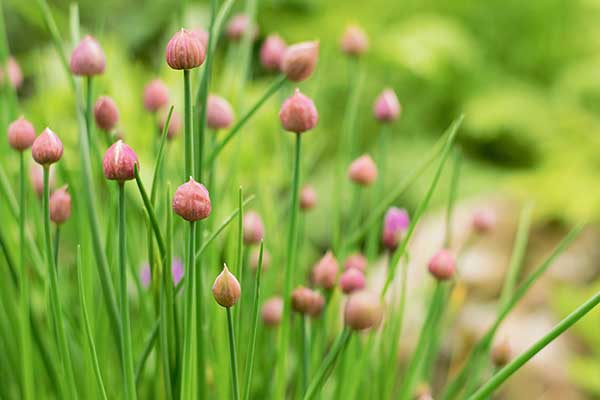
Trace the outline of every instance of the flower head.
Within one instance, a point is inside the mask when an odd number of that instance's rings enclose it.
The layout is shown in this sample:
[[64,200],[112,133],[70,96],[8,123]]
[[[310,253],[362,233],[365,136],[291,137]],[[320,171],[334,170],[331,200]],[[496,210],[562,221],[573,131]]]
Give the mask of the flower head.
[[378,296],[364,290],[353,293],[348,299],[344,309],[344,316],[345,324],[354,330],[362,330],[370,328],[377,325],[381,321],[382,315],[382,306]]
[[250,18],[244,14],[238,14],[232,17],[227,27],[227,36],[230,40],[237,41],[241,40],[246,32],[250,29],[253,31],[249,32],[251,33],[253,41],[258,35],[258,27],[251,24]]
[[227,100],[219,96],[211,94],[207,99],[207,111],[206,109],[207,126],[212,129],[216,130],[229,128],[233,121],[233,111],[231,106]]
[[331,251],[328,251],[317,263],[313,268],[312,275],[312,279],[315,284],[320,287],[327,290],[334,288],[337,280],[337,275],[339,268],[338,262]]
[[[183,277],[184,273],[184,267],[182,262],[179,258],[173,257],[171,266],[172,274],[172,279],[174,286],[178,285]],[[139,273],[141,283],[144,288],[149,288],[151,281],[151,272],[149,264],[145,262],[142,266]]]
[[263,67],[269,71],[280,71],[283,58],[287,45],[283,39],[278,35],[269,35],[262,44],[260,51],[260,60]]
[[341,41],[341,45],[342,51],[346,54],[350,56],[356,57],[360,56],[365,53],[368,49],[368,38],[365,32],[360,27],[355,25],[352,25],[347,27],[342,37]]
[[172,207],[176,214],[177,214],[186,220],[191,222],[201,220],[206,218],[210,215],[211,209],[211,204],[208,190],[202,184],[197,182],[191,177],[190,177],[189,181],[178,187],[173,198]]
[[398,243],[410,225],[409,215],[405,209],[400,209],[392,206],[385,214],[382,235],[382,242],[385,247],[390,250],[395,250],[398,245]]
[[115,180],[121,182],[134,179],[135,175],[135,166],[139,166],[139,161],[134,151],[126,144],[122,140],[118,140],[107,149],[103,158],[103,169],[105,177],[110,180]]
[[39,136],[34,140],[32,147],[32,157],[37,163],[43,166],[47,166],[60,160],[63,153],[63,144],[56,134],[48,128],[45,128]]
[[311,41],[309,42],[303,42],[289,46],[284,53],[281,62],[281,71],[286,75],[287,79],[293,82],[299,82],[307,79],[313,72],[316,66],[319,54],[319,48],[320,46],[318,41]]
[[364,272],[366,269],[368,261],[364,255],[360,253],[354,253],[347,257],[344,263],[344,270],[352,269],[356,269],[362,272]]
[[20,66],[17,61],[13,56],[9,56],[6,65],[6,69],[0,67],[0,84],[4,84],[5,74],[5,69],[8,76],[9,83],[14,89],[18,89],[22,86],[23,82],[23,74]]
[[93,110],[96,123],[101,129],[107,132],[112,131],[115,127],[119,119],[119,112],[117,107],[113,99],[108,96],[100,96],[96,102]]
[[392,89],[384,89],[381,93],[377,98],[375,102],[373,107],[373,111],[375,118],[379,121],[384,123],[388,122],[392,122],[396,120],[399,116],[401,112],[401,106],[395,93]]
[[446,249],[442,249],[437,252],[431,259],[428,265],[429,272],[439,281],[451,279],[454,274],[455,270],[455,259],[453,255],[450,251]]
[[233,274],[230,273],[226,265],[225,264],[222,272],[217,277],[212,288],[212,292],[215,299],[218,304],[226,308],[230,308],[237,303],[241,295],[241,288],[239,283]]
[[472,218],[472,226],[475,232],[479,234],[484,234],[488,233],[494,229],[496,225],[496,215],[493,210],[489,209],[480,209],[475,211]]
[[283,299],[280,297],[272,297],[265,302],[262,307],[261,314],[262,319],[265,325],[273,327],[278,325],[281,321],[283,310]]
[[143,99],[145,109],[150,112],[155,112],[159,110],[167,105],[169,100],[169,91],[166,85],[159,79],[154,79],[147,84],[144,88]]
[[23,117],[21,117],[10,124],[8,128],[8,142],[12,148],[18,151],[23,151],[31,147],[36,137],[36,133],[34,128],[32,124]]
[[50,220],[58,225],[59,225],[67,221],[71,214],[71,197],[67,190],[67,186],[66,185],[58,189],[53,192],[49,199],[49,208]]
[[311,210],[316,206],[317,200],[317,194],[314,188],[310,185],[306,185],[301,188],[300,195],[300,208],[305,211]]
[[253,211],[248,211],[243,218],[243,237],[244,243],[250,245],[259,243],[263,239],[264,235],[264,226],[261,218],[257,212]]
[[355,268],[351,268],[344,271],[341,276],[339,283],[340,287],[345,294],[348,294],[364,288],[366,284],[364,273],[360,270]]
[[301,314],[313,316],[317,316],[321,313],[324,306],[324,297],[319,293],[303,286],[300,286],[292,291],[291,297],[293,310]]
[[296,133],[302,133],[312,129],[315,127],[318,121],[318,113],[313,101],[309,98],[301,93],[299,89],[296,89],[293,95],[284,101],[281,107],[279,115],[283,128],[288,131]]
[[363,155],[352,162],[348,170],[348,177],[354,182],[362,186],[369,186],[376,180],[377,176],[377,168],[375,163],[372,158],[368,155]]
[[102,74],[105,70],[106,60],[105,55],[101,46],[93,37],[87,35],[80,41],[71,54],[70,64],[70,68],[73,74],[80,76],[93,76]]
[[188,70],[201,66],[205,59],[205,48],[199,36],[191,31],[182,28],[169,41],[166,48],[166,62],[172,69],[179,70]]

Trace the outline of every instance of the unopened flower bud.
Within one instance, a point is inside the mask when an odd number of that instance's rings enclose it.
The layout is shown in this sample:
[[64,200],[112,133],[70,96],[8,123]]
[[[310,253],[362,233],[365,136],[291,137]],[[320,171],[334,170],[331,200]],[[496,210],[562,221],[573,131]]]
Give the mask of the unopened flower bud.
[[23,151],[31,147],[36,138],[36,133],[34,128],[32,124],[23,117],[21,117],[10,124],[8,128],[8,142],[12,148],[18,151]]
[[106,63],[105,55],[101,46],[93,37],[87,35],[80,41],[71,54],[70,64],[70,68],[73,74],[80,76],[93,76],[102,74],[104,72]]
[[244,243],[248,245],[257,244],[263,239],[264,235],[264,226],[261,217],[257,213],[253,211],[249,211],[244,215],[243,220],[243,237]]
[[350,180],[362,186],[369,186],[376,180],[377,176],[377,168],[374,161],[371,157],[367,155],[363,155],[352,162],[348,170],[348,176]]
[[384,89],[381,94],[377,98],[373,107],[373,112],[376,119],[381,122],[392,122],[396,120],[399,116],[401,112],[401,106],[395,93],[392,89]]
[[433,256],[428,265],[429,272],[439,281],[451,279],[454,274],[455,270],[455,259],[453,255],[450,251],[446,249],[440,250]]
[[[178,258],[173,258],[171,266],[172,274],[172,280],[174,285],[177,286],[183,278],[184,274],[184,267],[182,261]],[[145,263],[140,270],[140,280],[144,288],[149,288],[151,281],[151,272],[149,264]]]
[[348,26],[343,35],[341,41],[341,45],[342,51],[346,54],[350,56],[358,57],[365,53],[368,49],[368,39],[366,34],[360,27],[353,25],[355,26]]
[[260,60],[263,67],[269,71],[277,71],[281,69],[282,60],[287,47],[285,42],[279,35],[269,35],[262,44],[260,51]]
[[305,211],[312,210],[310,209],[314,208],[317,202],[317,195],[315,189],[309,185],[305,185],[300,192],[300,208]]
[[308,310],[308,314],[312,317],[318,317],[322,312],[324,308],[325,304],[325,299],[321,293],[314,291],[313,292],[313,298],[312,300],[310,309]]
[[292,309],[297,312],[304,315],[317,316],[321,313],[324,306],[324,299],[322,295],[306,287],[300,286],[293,290],[291,295],[292,301]]
[[95,121],[99,128],[107,132],[112,131],[115,127],[119,119],[119,112],[115,103],[111,97],[105,96],[100,96],[96,102],[93,109],[94,113]]
[[[38,197],[41,197],[43,193],[43,167],[36,163],[32,163],[30,169],[30,180],[33,188]],[[55,173],[54,168],[51,164],[49,171],[49,188],[52,189],[55,184]]]
[[206,51],[207,49],[208,51],[209,32],[203,28],[199,27],[192,30],[193,34],[197,35],[197,36],[203,45]]
[[281,107],[279,115],[283,128],[287,131],[298,133],[302,133],[312,129],[315,127],[318,121],[318,113],[313,101],[309,98],[301,93],[299,89],[296,89],[293,95],[284,101]]
[[49,212],[50,220],[58,225],[59,225],[67,221],[71,214],[71,197],[67,190],[67,186],[66,185],[53,192],[49,199]]
[[269,299],[263,304],[261,312],[261,316],[263,321],[265,325],[273,327],[279,325],[280,321],[281,322],[283,310],[283,301],[281,297],[274,297]]
[[210,94],[207,99],[207,111],[206,109],[207,126],[212,129],[216,130],[229,128],[233,121],[233,111],[231,106],[227,100],[219,96]]
[[497,368],[503,367],[511,361],[511,350],[510,343],[505,339],[504,339],[494,344],[491,350],[491,355],[492,361]]
[[235,276],[230,273],[226,265],[225,264],[222,272],[217,277],[212,288],[212,292],[215,299],[218,304],[226,308],[230,308],[238,302],[241,294],[241,288],[239,283]]
[[111,145],[105,153],[103,159],[103,169],[105,177],[110,180],[115,180],[121,182],[134,179],[135,176],[134,171],[136,164],[139,169],[139,161],[134,151],[126,144],[121,140],[119,140]]
[[352,253],[345,261],[344,266],[344,270],[356,269],[364,273],[366,269],[368,261],[364,255],[360,253]]
[[34,140],[32,147],[32,157],[39,165],[47,166],[60,160],[63,153],[63,144],[56,134],[48,128],[45,128],[43,132]]
[[[182,119],[181,115],[177,112],[173,110],[167,131],[167,139],[172,140],[176,137],[181,133],[182,125]],[[161,113],[159,122],[159,126],[161,133],[164,129],[166,122],[168,114],[166,110],[162,110],[165,111]]]
[[139,273],[140,281],[142,285],[144,288],[148,288],[150,286],[151,282],[151,272],[150,267],[148,263],[146,263],[142,265],[142,266]]
[[167,105],[169,100],[169,91],[165,84],[159,79],[154,79],[147,84],[144,89],[143,97],[144,105],[145,109],[150,112],[155,112],[159,110]]
[[6,68],[0,68],[0,85],[4,84],[5,74],[5,70],[7,71],[8,79],[11,86],[15,89],[19,89],[23,82],[23,74],[19,64],[14,57],[10,56],[9,57],[6,64]]
[[197,182],[191,177],[190,177],[189,181],[178,187],[173,198],[172,207],[176,214],[177,214],[186,220],[191,222],[201,220],[206,218],[210,215],[211,209],[211,204],[208,190],[202,184]]
[[234,41],[238,41],[242,39],[246,32],[250,29],[252,30],[250,34],[251,34],[253,41],[258,35],[258,26],[251,26],[251,22],[248,16],[244,14],[239,14],[232,17],[227,27],[227,36],[230,40]]
[[382,315],[382,306],[378,296],[365,290],[361,290],[350,295],[346,303],[344,311],[344,316],[345,324],[354,330],[364,330],[376,326],[381,321]]
[[201,66],[205,59],[205,48],[201,41],[200,37],[196,34],[188,30],[182,28],[169,41],[166,48],[166,62],[172,69],[179,70],[188,70]]
[[336,283],[338,270],[339,268],[338,262],[331,251],[328,251],[317,263],[313,268],[312,275],[312,279],[315,284],[316,285],[324,289],[329,290],[334,288]]
[[299,82],[307,79],[313,72],[316,66],[319,54],[319,48],[320,46],[318,41],[311,41],[309,42],[303,42],[289,46],[284,53],[281,63],[281,71],[286,75],[287,79],[293,82]]
[[346,294],[348,294],[364,288],[366,284],[364,273],[358,269],[354,268],[350,268],[343,272],[340,278],[339,284],[342,291]]
[[[255,247],[251,250],[250,257],[250,266],[253,271],[257,271],[259,259],[260,251],[259,247]],[[269,268],[271,259],[270,254],[266,249],[263,249],[262,266],[262,271],[264,272]]]
[[485,234],[491,231],[495,228],[496,224],[496,214],[490,209],[481,209],[474,212],[472,222],[472,226],[475,232],[481,234]]
[[410,220],[408,214],[405,209],[400,209],[392,206],[386,213],[384,220],[382,235],[382,243],[387,249],[392,251],[396,249],[400,240],[410,225]]

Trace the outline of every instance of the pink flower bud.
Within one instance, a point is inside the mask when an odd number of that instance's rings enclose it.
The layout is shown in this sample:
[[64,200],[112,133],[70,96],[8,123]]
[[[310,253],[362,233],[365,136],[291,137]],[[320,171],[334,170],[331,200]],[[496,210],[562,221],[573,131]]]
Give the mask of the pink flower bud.
[[495,228],[496,224],[496,215],[493,210],[489,209],[481,209],[474,212],[472,222],[472,226],[475,232],[481,234],[485,234],[491,231]]
[[369,44],[367,36],[361,28],[357,26],[348,26],[343,35],[341,41],[341,47],[343,52],[348,55],[357,57],[365,53],[368,49]]
[[[43,167],[36,163],[32,163],[30,169],[30,179],[32,186],[38,197],[41,197],[43,193]],[[49,176],[49,186],[51,190],[55,184],[55,174],[54,167],[50,165]]]
[[291,295],[292,301],[292,309],[298,313],[306,315],[317,316],[321,313],[324,306],[324,299],[322,295],[306,287],[300,286],[293,290]]
[[401,106],[395,93],[392,89],[385,89],[377,98],[374,104],[373,109],[374,114],[375,118],[381,122],[392,122],[396,120],[399,116],[401,112]]
[[8,142],[12,148],[18,151],[23,151],[31,147],[36,137],[36,133],[34,128],[32,124],[23,117],[21,117],[10,124],[8,128]]
[[32,147],[32,157],[39,165],[47,166],[60,160],[63,153],[63,144],[56,134],[48,128],[45,128],[43,132],[34,140]]
[[377,176],[377,168],[374,161],[371,157],[367,155],[363,155],[352,162],[348,170],[348,176],[353,182],[358,184],[362,186],[369,186],[376,180]]
[[209,35],[208,31],[203,28],[199,27],[192,30],[193,35],[194,34],[198,37],[200,41],[203,45],[206,51],[208,48]]
[[378,296],[364,290],[353,293],[347,300],[344,311],[345,324],[354,330],[364,330],[378,325],[382,317],[382,306]]
[[293,82],[299,82],[307,79],[313,72],[316,66],[319,54],[319,48],[320,46],[318,41],[312,41],[310,42],[303,42],[289,46],[284,53],[281,63],[281,71],[286,75],[287,79]]
[[263,239],[264,235],[264,226],[261,217],[257,213],[253,211],[249,211],[244,215],[243,222],[243,237],[244,243],[250,245],[259,243]]
[[142,267],[139,274],[141,283],[144,288],[148,288],[150,286],[151,282],[151,272],[150,267],[148,263],[145,263]]
[[340,278],[340,282],[339,283],[340,287],[345,294],[348,294],[364,288],[366,284],[364,273],[358,269],[354,268],[350,268],[343,272]]
[[70,68],[73,74],[80,76],[90,76],[99,75],[104,72],[106,63],[105,55],[101,46],[93,37],[87,35],[80,41],[71,54],[70,64]]
[[366,269],[368,262],[365,256],[360,253],[356,253],[349,255],[344,264],[344,270],[356,269],[364,273]]
[[166,62],[172,69],[179,70],[188,70],[201,66],[205,59],[205,48],[201,41],[200,37],[196,34],[188,30],[182,28],[169,41],[166,48]]
[[216,130],[229,128],[233,121],[233,111],[228,101],[222,97],[210,94],[207,99],[207,126],[212,129]]
[[180,259],[176,257],[172,259],[172,263],[171,267],[172,271],[172,277],[174,285],[178,285],[182,279],[184,275],[184,266],[181,260]]
[[314,291],[313,292],[313,297],[310,309],[308,310],[308,314],[312,317],[318,317],[322,312],[324,308],[325,304],[325,299],[321,293]]
[[285,42],[279,35],[269,35],[262,44],[260,51],[260,60],[263,67],[269,71],[277,71],[281,69],[282,60],[287,47]]
[[504,339],[494,344],[491,350],[491,358],[494,364],[498,368],[503,367],[510,362],[511,358],[511,350],[510,343],[505,339]]
[[281,322],[283,310],[283,301],[281,297],[274,297],[269,299],[263,304],[261,312],[261,316],[263,321],[265,325],[272,327],[277,326]]
[[205,186],[197,182],[191,177],[190,177],[189,181],[178,187],[173,198],[172,207],[175,212],[184,219],[191,222],[201,220],[206,218],[210,215],[211,209],[211,204],[209,194]]
[[126,144],[122,140],[118,140],[108,148],[103,158],[103,169],[105,177],[110,180],[116,180],[120,182],[133,179],[135,176],[134,171],[136,164],[139,169],[139,161],[134,151]]
[[[250,266],[253,271],[256,271],[258,267],[259,255],[260,252],[258,247],[254,247],[251,251],[250,256]],[[266,249],[263,249],[262,270],[264,272],[269,268],[271,259],[270,254]]]
[[[181,133],[182,125],[183,124],[181,115],[177,112],[173,110],[167,131],[167,139],[172,140],[178,136]],[[165,111],[161,113],[159,122],[160,134],[163,131],[166,121],[168,114],[167,110],[162,110]]]
[[226,265],[225,264],[222,272],[217,277],[212,288],[212,292],[215,299],[218,304],[226,308],[230,308],[237,303],[241,295],[241,288],[239,283],[235,276],[230,273]]
[[429,263],[428,268],[430,273],[439,281],[451,279],[454,274],[455,270],[455,259],[453,255],[450,251],[446,249],[442,249],[437,252],[432,258]]
[[154,79],[147,84],[144,89],[143,100],[145,109],[150,112],[155,112],[159,110],[167,105],[169,100],[169,92],[167,87],[162,81],[158,79]]
[[[23,82],[23,74],[21,70],[20,66],[14,57],[10,56],[9,57],[6,64],[6,69],[10,85],[15,89],[19,89]],[[0,68],[0,85],[4,84],[5,74],[5,68]]]
[[279,115],[283,128],[288,131],[296,133],[302,133],[312,129],[315,127],[318,121],[318,113],[313,101],[309,98],[301,93],[299,89],[296,89],[293,95],[284,101],[281,107]]
[[250,20],[248,16],[243,14],[239,14],[232,17],[228,25],[227,30],[227,36],[230,40],[235,41],[241,40],[248,29],[252,29],[251,33],[253,41],[258,35],[258,27],[254,26],[250,28]]
[[331,251],[328,251],[317,263],[313,268],[312,275],[312,279],[315,284],[320,287],[327,290],[334,288],[336,283],[337,275],[339,267],[338,262]]
[[384,220],[382,236],[382,243],[387,249],[392,251],[396,249],[400,240],[410,225],[410,220],[408,214],[405,209],[400,209],[392,206],[386,213]]
[[305,185],[300,192],[300,208],[306,211],[310,210],[316,206],[317,200],[317,195],[315,189],[309,185]]
[[67,221],[71,214],[71,197],[67,190],[67,186],[66,185],[53,192],[49,199],[49,208],[50,220],[58,225],[59,225]]
[[111,97],[105,96],[100,96],[96,102],[93,109],[94,113],[95,121],[99,128],[107,132],[112,131],[115,127],[119,119],[119,112],[115,103]]

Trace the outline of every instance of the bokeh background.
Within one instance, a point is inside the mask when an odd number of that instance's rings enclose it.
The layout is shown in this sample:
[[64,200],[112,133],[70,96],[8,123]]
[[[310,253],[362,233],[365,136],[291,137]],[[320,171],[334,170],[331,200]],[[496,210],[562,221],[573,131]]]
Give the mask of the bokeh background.
[[[456,227],[458,238],[465,235],[473,208],[490,207],[498,214],[498,230],[472,247],[465,256],[463,304],[455,331],[467,338],[494,314],[492,300],[498,292],[511,250],[517,217],[523,204],[534,204],[534,224],[527,252],[527,266],[533,266],[571,225],[584,220],[590,223],[574,246],[564,254],[506,325],[506,334],[516,351],[523,349],[600,286],[600,253],[596,223],[600,213],[600,0],[488,0],[484,1],[382,0],[258,0],[259,37],[253,49],[248,87],[241,96],[240,54],[225,42],[220,46],[213,90],[226,96],[238,111],[267,87],[271,77],[260,68],[257,53],[264,35],[277,32],[288,42],[319,38],[322,49],[317,75],[302,87],[315,98],[321,117],[318,129],[310,134],[305,160],[306,175],[322,194],[330,190],[337,140],[345,111],[350,77],[347,59],[339,55],[339,39],[347,24],[360,24],[370,37],[370,50],[362,61],[365,70],[357,124],[362,148],[369,150],[377,139],[378,128],[370,112],[374,98],[385,86],[395,89],[404,109],[401,119],[395,126],[388,163],[395,173],[387,178],[392,183],[422,157],[448,125],[460,112],[467,116],[457,141],[463,158]],[[189,27],[207,26],[208,4],[190,0],[183,16],[173,0],[83,0],[79,2],[82,26],[100,39],[108,58],[107,73],[98,79],[96,91],[109,93],[120,107],[122,132],[134,149],[151,149],[156,127],[140,106],[144,83],[158,75],[170,85],[177,111],[181,97],[180,75],[168,70],[164,62],[164,45],[182,18]],[[67,146],[76,146],[73,98],[34,0],[3,0],[10,51],[21,65],[25,82],[18,92],[22,110],[39,129],[50,122]],[[595,311],[508,383],[506,398],[600,399],[600,313]],[[270,202],[285,201],[280,192],[289,175],[288,143],[279,129],[276,114],[279,101],[269,102],[226,154],[240,166],[232,188],[240,183],[257,194],[258,209],[269,209]],[[443,229],[443,204],[449,179],[445,179],[430,213],[412,245],[424,248],[423,260],[434,250],[430,243],[440,242]],[[326,218],[333,196],[320,196],[320,207],[306,224],[314,249],[304,256],[307,261],[328,245],[330,231]],[[64,37],[68,37],[69,1],[48,1]],[[423,178],[400,201],[411,211],[426,190],[429,180]],[[13,175],[16,158],[1,141],[2,162]],[[77,169],[77,154],[65,154],[65,164]],[[278,226],[278,216],[265,213],[266,226]],[[142,164],[153,153],[140,151]],[[408,327],[406,348],[410,348],[411,326]],[[234,12],[244,9],[241,1]],[[423,294],[414,289],[415,299]],[[419,306],[410,308],[417,315]]]

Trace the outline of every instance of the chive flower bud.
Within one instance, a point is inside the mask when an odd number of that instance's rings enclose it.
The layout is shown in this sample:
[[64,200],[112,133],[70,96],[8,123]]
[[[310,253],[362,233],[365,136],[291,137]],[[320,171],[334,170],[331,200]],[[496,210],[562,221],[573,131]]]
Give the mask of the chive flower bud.
[[202,184],[197,182],[191,177],[190,177],[189,181],[179,186],[176,191],[173,198],[172,205],[174,212],[186,220],[191,222],[201,220],[206,218],[210,215],[211,209],[211,204],[208,190]]
[[[178,258],[174,257],[172,260],[171,268],[172,272],[172,280],[174,285],[177,286],[183,278],[184,274],[184,267],[182,261]],[[149,264],[145,262],[142,266],[139,273],[140,280],[144,288],[149,288],[151,281],[151,272]]]
[[193,35],[194,34],[198,37],[200,41],[203,45],[206,51],[208,48],[209,35],[208,31],[201,27],[199,27],[192,30]]
[[369,186],[376,180],[377,176],[377,168],[375,163],[372,158],[368,155],[363,155],[352,162],[348,170],[348,176],[350,180],[362,186]]
[[71,54],[70,64],[70,68],[73,74],[79,76],[93,76],[102,74],[104,72],[106,64],[106,60],[104,52],[99,43],[91,36],[87,35],[80,41]]
[[366,284],[364,273],[360,270],[355,268],[351,268],[344,271],[341,276],[339,283],[340,287],[345,294],[349,294],[356,291],[364,288]]
[[20,66],[15,58],[10,55],[6,63],[6,68],[0,68],[0,85],[4,84],[5,75],[5,71],[8,76],[8,80],[10,85],[15,89],[19,89],[23,82],[23,74]]
[[395,250],[410,224],[410,220],[406,210],[395,207],[390,207],[386,213],[384,220],[382,236],[382,243],[387,249],[391,251]]
[[249,17],[244,14],[238,14],[232,17],[227,27],[226,33],[228,38],[233,41],[237,41],[241,40],[247,31],[251,28],[251,35],[253,41],[258,35],[258,26],[251,26],[251,22]]
[[147,84],[144,88],[143,99],[144,106],[147,111],[151,112],[155,112],[159,110],[167,105],[169,100],[169,91],[166,85],[159,79],[154,79]]
[[366,258],[363,254],[359,253],[354,253],[347,257],[344,263],[344,270],[355,269],[360,270],[358,271],[365,272],[368,262]]
[[210,94],[207,99],[207,111],[206,109],[207,126],[212,129],[216,130],[221,129],[226,129],[230,127],[233,121],[233,111],[229,102],[222,97]]
[[106,132],[112,131],[115,127],[119,119],[119,112],[115,103],[111,97],[107,96],[100,96],[96,102],[93,109],[95,121],[99,128]]
[[338,262],[331,251],[328,251],[316,264],[313,268],[312,273],[312,279],[315,284],[316,285],[324,289],[329,290],[334,288],[336,283],[337,275],[339,267]]
[[296,44],[289,46],[284,53],[281,62],[281,71],[286,75],[287,79],[293,82],[299,82],[305,80],[311,76],[316,66],[319,54],[319,49],[320,45],[318,41],[310,41]]
[[23,151],[31,147],[36,138],[36,133],[34,128],[32,124],[23,117],[21,117],[10,124],[8,128],[8,142],[12,148],[18,151]]
[[263,43],[260,50],[260,61],[262,66],[269,71],[280,71],[283,58],[287,45],[283,39],[278,35],[274,34],[268,36]]
[[368,49],[369,44],[367,36],[363,29],[356,25],[352,25],[347,27],[341,39],[341,48],[343,52],[349,56],[354,57],[358,57],[365,53]]
[[303,286],[300,286],[293,290],[291,295],[292,305],[292,309],[297,312],[304,315],[317,316],[322,312],[324,305],[324,299],[321,294]]
[[312,300],[310,309],[308,310],[308,314],[312,317],[318,317],[322,312],[324,308],[325,304],[325,299],[321,293],[314,291],[313,292],[313,298]]
[[32,157],[37,163],[43,166],[48,166],[60,160],[63,153],[63,144],[56,134],[48,128],[45,128],[39,136],[34,141],[32,145]]
[[393,90],[388,88],[383,90],[376,100],[373,107],[373,111],[375,118],[379,121],[383,123],[387,123],[395,121],[399,116],[401,112],[401,106],[395,93]]
[[318,121],[318,113],[313,101],[308,97],[302,94],[299,89],[296,89],[293,95],[285,100],[281,107],[279,115],[283,128],[287,131],[298,133],[302,133],[312,129],[315,127]]
[[315,190],[311,185],[306,185],[301,188],[299,199],[300,205],[300,209],[305,210],[303,211],[308,211],[312,209],[316,206],[317,200],[317,195]]
[[431,259],[428,265],[429,272],[439,281],[447,280],[451,278],[454,274],[455,270],[455,259],[453,255],[450,251],[446,249],[442,249],[437,252]]
[[67,221],[71,214],[71,197],[67,190],[67,186],[65,185],[52,193],[49,199],[49,212],[50,220],[56,224],[59,225]]
[[379,297],[365,290],[361,290],[350,295],[345,305],[344,312],[344,316],[345,324],[354,330],[364,330],[376,326],[381,321],[382,315],[382,306]]
[[235,276],[230,273],[226,265],[225,264],[222,272],[217,277],[213,285],[212,290],[213,295],[217,303],[223,307],[230,308],[238,302],[241,294],[241,288],[239,283]]
[[[181,132],[182,126],[182,119],[181,115],[177,112],[173,110],[167,131],[167,139],[172,140],[178,136]],[[168,113],[165,109],[160,115],[159,124],[160,133],[161,135],[167,120]]]
[[263,239],[264,235],[264,226],[261,218],[256,212],[252,211],[248,211],[243,218],[243,237],[244,243],[248,245],[257,244]]
[[[258,247],[254,247],[251,251],[250,256],[250,266],[253,271],[257,271],[260,252],[260,250]],[[262,268],[263,272],[269,268],[271,259],[270,253],[265,249],[263,249]]]
[[263,321],[265,325],[272,327],[278,326],[281,321],[282,317],[283,309],[283,301],[281,297],[272,297],[265,302],[262,307],[261,312],[261,316]]
[[479,234],[484,234],[488,233],[494,229],[496,225],[496,214],[490,209],[481,209],[474,212],[472,219],[472,226],[474,231]]
[[172,69],[179,70],[188,70],[201,66],[205,59],[205,46],[203,45],[199,36],[191,31],[182,28],[171,38],[166,47],[166,62]]
[[134,179],[134,171],[136,164],[139,169],[139,161],[134,151],[126,144],[122,140],[118,140],[108,148],[103,157],[103,169],[105,177],[110,180],[115,180],[121,182]]

